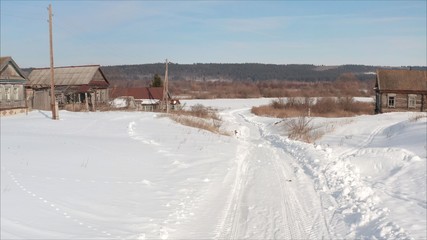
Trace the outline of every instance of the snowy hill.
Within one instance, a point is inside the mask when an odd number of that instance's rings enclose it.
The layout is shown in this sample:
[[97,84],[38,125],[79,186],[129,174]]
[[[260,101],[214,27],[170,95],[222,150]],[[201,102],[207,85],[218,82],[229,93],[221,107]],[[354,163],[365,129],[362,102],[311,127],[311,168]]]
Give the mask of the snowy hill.
[[237,131],[237,135],[223,136],[180,125],[155,113],[119,112],[76,113],[61,111],[59,121],[49,120],[50,112],[33,111],[28,114],[1,118],[1,239],[76,239],[80,238],[117,239],[193,239],[230,238],[271,239],[368,238],[387,239],[392,238],[427,239],[426,206],[426,134],[427,117],[414,120],[414,113],[397,113],[338,119],[314,119],[315,124],[328,125],[329,131],[313,145],[290,140],[281,134],[282,130],[277,119],[258,117],[250,114],[250,106],[268,103],[269,99],[224,99],[220,100],[189,100],[184,102],[189,106],[199,103],[218,108],[224,121],[224,130],[231,132]]

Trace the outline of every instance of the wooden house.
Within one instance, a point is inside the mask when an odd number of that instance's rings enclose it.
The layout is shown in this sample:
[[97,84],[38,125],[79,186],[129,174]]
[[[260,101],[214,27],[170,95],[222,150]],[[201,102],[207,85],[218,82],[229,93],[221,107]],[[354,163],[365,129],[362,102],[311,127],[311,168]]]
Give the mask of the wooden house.
[[[85,66],[80,66],[58,67],[54,68],[55,94],[56,100],[60,109],[64,109],[73,111],[84,110],[93,111],[100,107],[100,106],[108,104],[109,98],[109,90],[108,92],[109,83],[99,65],[87,65]],[[33,69],[28,77],[29,81],[29,84],[34,91],[31,97],[32,101],[32,107],[35,109],[46,110],[50,110],[50,87],[51,81],[50,76],[50,68],[43,68],[39,69]]]
[[375,88],[376,99],[375,102],[375,113],[393,112],[400,111],[419,111],[423,112],[427,111],[427,71],[413,70],[377,70],[377,74]]
[[26,112],[27,110],[26,98],[25,85],[27,83],[27,79],[20,68],[10,56],[5,57],[1,57],[0,60],[0,110],[2,116],[9,115],[21,112]]
[[[119,98],[124,98],[131,97],[135,103],[132,104],[137,110],[148,111],[154,111],[159,110],[161,103],[163,99],[163,87],[134,87],[130,88],[110,88],[110,95],[112,99]],[[176,109],[180,105],[180,101],[176,99],[172,99],[171,95],[168,92],[168,97],[169,105],[172,109]]]

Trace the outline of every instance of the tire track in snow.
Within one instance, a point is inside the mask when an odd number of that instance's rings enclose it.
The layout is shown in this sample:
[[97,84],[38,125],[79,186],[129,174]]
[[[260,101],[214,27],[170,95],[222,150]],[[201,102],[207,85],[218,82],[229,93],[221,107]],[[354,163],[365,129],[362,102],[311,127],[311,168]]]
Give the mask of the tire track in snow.
[[[223,239],[237,239],[240,214],[239,210],[243,192],[243,187],[246,185],[247,179],[248,166],[247,159],[249,151],[249,143],[243,139],[247,137],[244,133],[247,129],[239,127],[239,138],[241,143],[238,146],[236,153],[236,174],[232,189],[228,198],[225,209],[224,216],[221,222],[217,227],[217,231],[216,238]],[[229,113],[229,121],[231,121],[238,126],[238,124],[234,115],[238,110],[234,110]]]
[[248,146],[243,144],[239,146],[237,152],[237,160],[236,158],[237,166],[237,171],[235,181],[231,193],[229,200],[227,202],[226,215],[220,227],[218,239],[224,239],[228,238],[231,239],[236,239],[238,233],[237,229],[239,214],[240,201],[242,197],[242,189],[245,185],[247,176],[246,176],[248,168],[247,163],[245,162],[248,152]]
[[[267,140],[270,145],[271,151],[274,153],[275,171],[279,178],[282,189],[286,189],[283,199],[284,204],[283,205],[286,210],[283,214],[283,216],[287,216],[287,224],[289,224],[290,234],[289,239],[307,239],[330,238],[331,234],[327,217],[323,210],[323,205],[320,197],[314,192],[314,188],[311,189],[310,195],[313,194],[312,201],[304,200],[309,193],[305,182],[303,186],[289,187],[295,185],[299,185],[298,178],[290,168],[287,160],[291,160],[293,158],[286,154],[286,160],[278,153],[284,150],[274,147],[274,143]],[[260,130],[261,134],[264,139],[269,139],[265,134],[265,129],[261,125]],[[300,188],[307,191],[303,196],[301,193]],[[288,182],[290,178],[295,180],[291,182]],[[298,228],[298,232],[294,230]]]
[[[281,188],[286,190],[284,199],[286,211],[283,216],[287,216],[287,220],[292,222],[290,227],[291,239],[314,239],[322,237],[323,238],[331,238],[332,234],[329,226],[329,222],[324,210],[322,197],[314,189],[316,188],[307,188],[307,183],[292,189],[285,179],[289,179],[290,177],[298,179],[294,172],[290,167],[287,160],[293,161],[293,157],[290,155],[280,156],[279,152],[287,152],[280,147],[276,146],[274,138],[270,138],[270,135],[266,134],[265,125],[252,120],[240,113],[240,116],[248,123],[257,126],[260,136],[271,149],[274,154],[275,170],[279,177],[279,181],[283,187]],[[306,201],[308,191],[312,194],[313,201]],[[306,194],[302,195],[300,190],[307,190]],[[313,184],[310,180],[309,184]],[[295,229],[299,229],[299,231],[295,231]],[[306,209],[312,209],[309,211]]]
[[398,122],[394,122],[387,125],[382,125],[374,129],[365,140],[364,140],[355,147],[349,149],[341,153],[339,156],[340,159],[343,159],[355,154],[364,148],[365,148],[370,144],[373,142],[374,138],[378,136],[383,130],[397,123]]
[[[274,168],[280,187],[280,195],[283,200],[281,203],[281,212],[283,220],[287,227],[287,231],[285,231],[285,239],[305,239],[308,237],[302,234],[306,230],[301,226],[301,222],[298,218],[301,216],[298,212],[295,216],[294,211],[300,208],[295,208],[294,203],[294,199],[290,200],[289,198],[292,196],[292,192],[288,191],[286,193],[287,196],[285,196],[284,189],[287,187],[284,183],[286,177],[283,170],[279,169],[278,156],[274,150],[275,156],[273,157],[274,161]],[[295,231],[296,228],[299,231]],[[298,221],[295,220],[298,219]]]
[[427,202],[426,202],[422,199],[418,199],[413,197],[409,197],[405,195],[402,195],[402,193],[398,191],[396,191],[391,188],[390,189],[390,185],[388,185],[383,182],[376,182],[372,184],[370,182],[366,181],[363,181],[367,184],[371,184],[371,187],[388,195],[393,198],[405,201],[411,200],[412,201],[419,206],[427,210]]

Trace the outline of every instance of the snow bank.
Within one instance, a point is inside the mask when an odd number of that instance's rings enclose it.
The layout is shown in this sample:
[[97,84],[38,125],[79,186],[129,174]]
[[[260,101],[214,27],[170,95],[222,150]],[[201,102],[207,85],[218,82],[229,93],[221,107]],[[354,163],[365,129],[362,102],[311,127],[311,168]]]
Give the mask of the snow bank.
[[[33,111],[27,115],[19,115],[1,119],[1,238],[40,239],[85,239],[90,238],[107,239],[164,239],[176,234],[180,235],[212,238],[215,233],[216,215],[220,213],[225,200],[217,197],[211,204],[209,196],[220,196],[224,177],[233,161],[229,159],[237,148],[233,139],[177,124],[167,118],[159,118],[153,113],[129,112],[95,112],[76,113],[60,111],[60,121],[51,121],[49,112]],[[196,216],[200,222],[197,227],[191,221]]]
[[266,136],[274,145],[279,146],[294,157],[299,162],[295,167],[295,173],[311,175],[321,196],[332,196],[329,200],[325,197],[324,202],[325,208],[331,211],[331,220],[340,230],[340,225],[350,227],[342,238],[373,238],[384,239],[397,238],[401,239],[412,238],[422,239],[426,238],[426,158],[425,152],[427,128],[426,117],[414,122],[410,120],[414,113],[393,113],[371,116],[365,116],[343,119],[332,119],[314,118],[313,123],[320,125],[327,125],[331,130],[314,145],[290,140],[277,134],[280,130],[275,119],[256,117],[254,121],[266,123]]
[[358,169],[347,160],[337,159],[333,157],[332,152],[330,148],[324,149],[310,145],[292,141],[286,138],[271,136],[270,140],[281,146],[286,151],[298,160],[299,164],[295,171],[311,175],[315,181],[317,190],[325,194],[325,196],[331,196],[334,198],[325,201],[328,210],[331,211],[332,221],[337,225],[343,224],[350,226],[350,230],[342,237],[349,238],[370,238],[375,237],[380,239],[399,238],[407,238],[408,236],[398,225],[387,221],[386,217],[389,211],[381,206],[379,197],[375,195],[373,189],[365,184],[361,177]]

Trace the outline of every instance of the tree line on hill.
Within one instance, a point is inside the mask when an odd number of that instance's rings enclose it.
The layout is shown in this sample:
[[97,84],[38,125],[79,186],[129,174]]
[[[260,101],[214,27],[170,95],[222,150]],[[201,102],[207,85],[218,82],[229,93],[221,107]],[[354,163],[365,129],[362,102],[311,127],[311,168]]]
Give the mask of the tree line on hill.
[[[175,96],[195,98],[243,98],[262,97],[331,96],[372,96],[375,82],[375,74],[377,69],[402,69],[427,70],[427,67],[389,67],[358,65],[320,66],[305,64],[295,64],[283,65],[250,63],[236,64],[203,63],[191,64],[183,64],[169,63],[168,67],[169,91]],[[100,67],[112,87],[136,87],[161,86],[164,78],[165,67],[164,63],[105,66]],[[29,75],[31,69],[22,69]]]
[[[305,64],[292,64],[284,65],[251,63],[235,64],[205,63],[189,64],[183,64],[169,63],[168,78],[171,81],[187,80],[188,81],[242,81],[253,82],[277,80],[280,81],[301,81],[305,82],[334,81],[344,74],[352,73],[358,80],[370,80],[374,78],[376,70],[380,68],[392,68],[390,67],[385,67],[361,65],[320,66]],[[165,63],[155,63],[153,64],[123,65],[109,66],[103,66],[102,70],[111,84],[122,86],[145,86],[151,81],[156,73],[164,79]],[[399,69],[426,69],[426,67],[393,67]]]

